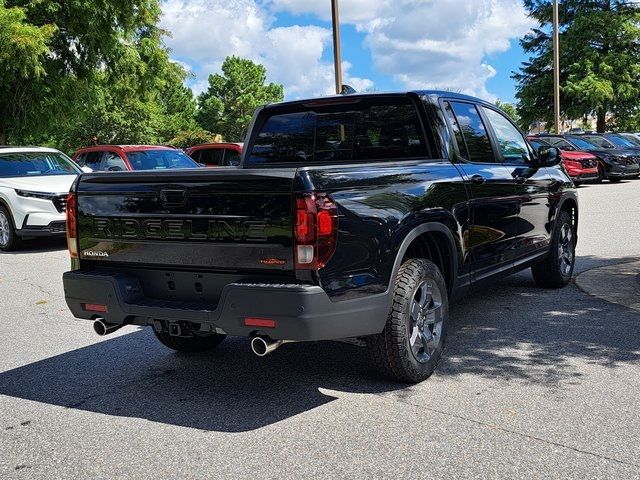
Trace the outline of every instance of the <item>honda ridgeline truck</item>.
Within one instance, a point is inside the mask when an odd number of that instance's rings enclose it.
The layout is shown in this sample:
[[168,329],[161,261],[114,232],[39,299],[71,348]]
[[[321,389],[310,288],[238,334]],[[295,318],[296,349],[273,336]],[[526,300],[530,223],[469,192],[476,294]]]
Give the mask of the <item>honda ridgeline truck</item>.
[[404,382],[419,382],[431,375],[442,355],[449,321],[449,303],[487,282],[530,267],[537,285],[548,288],[562,288],[570,281],[574,266],[578,212],[577,193],[561,162],[558,148],[546,146],[536,152],[511,120],[495,106],[475,98],[446,92],[419,91],[395,94],[348,95],[275,104],[257,109],[238,168],[83,174],[74,185],[67,202],[68,241],[73,269],[63,275],[66,302],[75,317],[94,321],[95,332],[105,335],[125,325],[150,326],[161,343],[177,351],[195,352],[214,348],[228,335],[251,337],[253,352],[264,356],[285,342],[356,339],[370,349],[373,361],[385,376]]

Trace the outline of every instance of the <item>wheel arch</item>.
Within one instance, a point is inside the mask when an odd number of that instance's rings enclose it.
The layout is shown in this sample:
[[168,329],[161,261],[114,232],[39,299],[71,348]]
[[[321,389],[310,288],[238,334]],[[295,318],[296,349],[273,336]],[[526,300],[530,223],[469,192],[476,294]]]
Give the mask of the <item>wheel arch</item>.
[[389,288],[393,288],[393,279],[396,278],[402,264],[410,258],[425,258],[435,263],[440,270],[445,280],[450,298],[455,287],[459,265],[457,244],[454,235],[446,225],[436,222],[428,222],[415,227],[405,236],[398,249],[394,265],[392,281]]

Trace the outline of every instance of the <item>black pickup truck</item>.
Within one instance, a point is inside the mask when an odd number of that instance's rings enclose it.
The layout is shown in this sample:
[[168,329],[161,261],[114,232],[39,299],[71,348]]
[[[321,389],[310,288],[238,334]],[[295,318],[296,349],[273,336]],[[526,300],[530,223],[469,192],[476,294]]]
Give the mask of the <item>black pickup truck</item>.
[[347,95],[268,105],[256,111],[239,168],[83,174],[75,184],[67,202],[68,240],[73,268],[63,276],[67,304],[76,317],[93,321],[96,332],[104,336],[124,325],[149,325],[163,344],[178,351],[201,351],[215,347],[228,335],[252,337],[253,352],[263,356],[288,341],[355,340],[369,348],[376,365],[389,378],[409,382],[422,381],[432,373],[442,355],[449,318],[449,303],[485,282],[531,267],[535,281],[542,287],[561,288],[569,282],[573,272],[578,218],[577,192],[560,164],[559,151],[553,146],[534,149],[506,115],[493,105],[475,98],[445,92],[419,91],[394,94]]

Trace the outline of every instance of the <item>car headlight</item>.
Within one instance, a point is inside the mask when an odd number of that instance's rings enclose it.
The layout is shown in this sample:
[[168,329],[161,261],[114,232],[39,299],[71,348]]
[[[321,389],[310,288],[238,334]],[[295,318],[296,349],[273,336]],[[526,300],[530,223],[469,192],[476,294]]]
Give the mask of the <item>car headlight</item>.
[[55,194],[51,193],[36,192],[24,190],[15,189],[15,191],[18,196],[30,198],[36,198],[41,199],[50,200],[56,196]]

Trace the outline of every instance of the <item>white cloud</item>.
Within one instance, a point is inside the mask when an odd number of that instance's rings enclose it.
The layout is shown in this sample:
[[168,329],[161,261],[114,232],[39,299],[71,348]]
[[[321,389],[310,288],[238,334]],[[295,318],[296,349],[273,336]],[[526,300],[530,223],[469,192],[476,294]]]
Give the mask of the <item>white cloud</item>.
[[[527,16],[521,1],[509,0],[341,0],[341,22],[353,24],[366,35],[366,44],[370,50],[375,69],[381,73],[390,75],[407,88],[446,88],[489,98],[496,98],[486,89],[487,81],[496,74],[496,69],[486,62],[486,55],[508,51],[511,39],[522,37],[535,23]],[[314,14],[324,19],[330,18],[329,1],[323,2],[304,0],[270,0],[267,4],[272,12],[287,11],[296,14]]]
[[[206,89],[208,74],[219,72],[224,58],[229,55],[238,55],[265,64],[270,80],[284,84],[287,98],[295,98],[333,93],[333,67],[331,62],[323,61],[323,52],[331,46],[331,30],[313,25],[301,26],[274,27],[275,18],[253,0],[168,0],[163,3],[162,27],[172,32],[172,36],[165,41],[182,63],[191,65],[196,77],[191,83],[197,94]],[[369,89],[374,84],[370,80],[349,76],[349,65],[347,65],[346,80]]]

